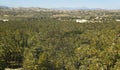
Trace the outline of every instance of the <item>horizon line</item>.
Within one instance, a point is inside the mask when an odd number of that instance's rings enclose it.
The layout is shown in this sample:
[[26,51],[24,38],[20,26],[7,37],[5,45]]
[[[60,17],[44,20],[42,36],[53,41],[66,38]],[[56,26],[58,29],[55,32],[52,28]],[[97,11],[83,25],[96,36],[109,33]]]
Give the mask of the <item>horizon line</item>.
[[8,6],[0,5],[0,7],[4,7],[13,8],[39,8],[52,9],[68,9],[66,8],[71,9],[89,9],[87,10],[97,9],[110,10],[120,10],[120,8],[102,8],[98,7],[94,8],[84,7],[86,6],[76,7],[68,7],[62,6],[64,7],[60,6],[62,7],[45,7],[33,6]]

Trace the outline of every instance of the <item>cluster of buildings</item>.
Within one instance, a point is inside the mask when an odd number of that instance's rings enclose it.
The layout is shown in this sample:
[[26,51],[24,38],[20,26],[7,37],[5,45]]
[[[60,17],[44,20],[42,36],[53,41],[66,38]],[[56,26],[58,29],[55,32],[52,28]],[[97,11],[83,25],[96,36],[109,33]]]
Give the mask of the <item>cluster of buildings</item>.
[[111,18],[103,17],[94,17],[96,18],[88,19],[81,19],[81,18],[74,20],[78,23],[98,23],[96,22],[100,23],[105,21],[109,21],[113,20],[117,22],[120,22],[120,19],[115,19],[115,20]]

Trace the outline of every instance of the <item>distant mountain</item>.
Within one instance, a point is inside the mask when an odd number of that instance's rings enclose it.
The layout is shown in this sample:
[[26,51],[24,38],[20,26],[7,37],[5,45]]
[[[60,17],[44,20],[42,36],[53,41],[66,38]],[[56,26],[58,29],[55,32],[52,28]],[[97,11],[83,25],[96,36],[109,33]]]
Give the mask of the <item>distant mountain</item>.
[[0,6],[0,9],[8,9],[10,7],[6,6]]
[[53,8],[51,9],[58,10],[89,10],[89,8],[85,7],[81,7],[79,8],[78,6],[78,8],[66,7],[62,7],[58,8]]
[[59,8],[51,8],[54,10],[108,10],[106,9],[98,8],[94,8],[82,7],[78,7],[74,8],[70,7],[61,7]]
[[75,7],[77,8],[71,7],[64,7],[52,8],[48,8],[34,7],[15,7],[1,6],[0,4],[0,9],[8,9],[13,8],[19,10],[32,10],[37,11],[46,10],[44,11],[49,10],[104,10],[100,8],[95,8],[81,7]]
[[57,8],[51,8],[54,10],[75,10],[75,8],[65,7],[61,7]]
[[14,8],[11,8],[17,11],[37,11],[35,12],[44,11],[49,11],[51,9],[37,7],[18,7]]
[[86,7],[81,7],[76,9],[80,10],[90,10],[90,8]]

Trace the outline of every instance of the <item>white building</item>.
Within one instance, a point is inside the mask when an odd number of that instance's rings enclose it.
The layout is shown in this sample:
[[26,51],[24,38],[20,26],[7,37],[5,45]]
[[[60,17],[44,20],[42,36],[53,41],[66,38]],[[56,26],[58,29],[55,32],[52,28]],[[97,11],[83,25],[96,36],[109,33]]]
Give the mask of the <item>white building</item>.
[[117,22],[120,22],[120,19],[116,19]]
[[25,70],[22,68],[18,68],[14,69],[10,68],[5,68],[5,70]]
[[6,19],[1,20],[4,22],[8,22],[10,20]]
[[88,20],[82,19],[77,19],[76,22],[79,23],[84,23],[88,22]]

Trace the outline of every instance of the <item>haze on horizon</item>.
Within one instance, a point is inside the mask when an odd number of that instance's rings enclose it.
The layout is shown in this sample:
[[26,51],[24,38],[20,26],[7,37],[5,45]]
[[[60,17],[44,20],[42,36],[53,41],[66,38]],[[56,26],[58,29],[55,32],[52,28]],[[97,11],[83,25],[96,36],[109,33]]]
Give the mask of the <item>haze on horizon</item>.
[[16,7],[34,7],[49,8],[59,8],[63,7],[74,8],[86,7],[91,8],[95,8],[110,9],[120,9],[120,0],[0,0],[0,6]]

